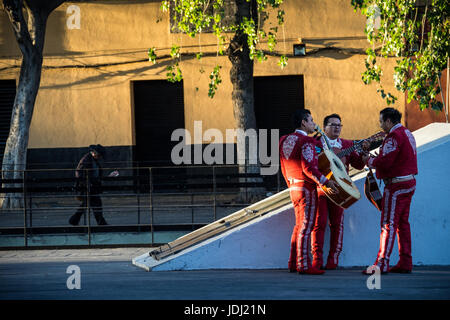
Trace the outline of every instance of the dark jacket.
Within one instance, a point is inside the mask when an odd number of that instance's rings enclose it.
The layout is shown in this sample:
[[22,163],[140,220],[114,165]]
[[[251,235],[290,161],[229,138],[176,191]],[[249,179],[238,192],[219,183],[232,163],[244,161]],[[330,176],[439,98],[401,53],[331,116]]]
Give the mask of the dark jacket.
[[75,171],[76,183],[76,187],[77,191],[81,192],[85,192],[88,185],[90,194],[96,194],[101,193],[101,179],[102,169],[100,163],[88,152],[81,158],[79,162]]

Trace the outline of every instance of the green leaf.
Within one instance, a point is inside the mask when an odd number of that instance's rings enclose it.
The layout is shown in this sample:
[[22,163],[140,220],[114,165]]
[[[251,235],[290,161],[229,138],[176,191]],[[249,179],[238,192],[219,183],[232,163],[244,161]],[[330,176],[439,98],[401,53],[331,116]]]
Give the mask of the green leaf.
[[179,58],[180,56],[180,47],[178,45],[174,45],[171,47],[170,56],[173,58]]
[[216,65],[211,73],[209,77],[210,79],[208,94],[209,97],[212,98],[214,97],[217,90],[218,86],[222,81],[220,75],[220,69],[223,68],[219,65]]
[[[284,23],[285,12],[281,7],[283,0],[245,0],[255,5],[258,12],[259,23],[255,22],[256,17],[243,17],[242,21],[236,22],[224,21],[226,12],[225,7],[229,1],[219,0],[174,0],[170,1],[166,0],[161,2],[161,10],[165,12],[170,11],[171,16],[173,23],[173,30],[177,32],[182,32],[192,37],[199,35],[207,29],[211,31],[217,38],[218,43],[217,48],[217,55],[224,55],[228,46],[228,41],[225,37],[233,38],[233,33],[244,34],[247,38],[246,46],[248,47],[250,59],[261,61],[268,60],[261,43],[263,41],[267,41],[268,50],[272,52],[276,49],[278,26],[273,27],[269,24],[264,23],[269,17],[269,15],[275,15],[279,26]],[[167,79],[170,81],[180,81],[182,78],[179,62],[181,57],[180,47],[174,44],[170,51],[170,55],[173,61],[167,68]],[[221,81],[220,73],[220,69],[217,65],[209,76],[209,96],[213,97]],[[282,55],[278,64],[283,69],[287,64],[287,57]],[[199,60],[204,56],[201,52],[194,55]],[[149,54],[149,60],[153,61],[153,54],[156,49],[153,49],[152,55]],[[242,52],[244,48],[240,48]]]
[[160,8],[163,12],[167,12],[169,9],[169,1],[162,1]]
[[[368,22],[364,30],[370,44],[377,47],[377,53],[372,47],[366,50],[367,57],[365,63],[366,70],[362,72],[362,80],[365,84],[369,84],[373,81],[380,82],[383,74],[381,67],[377,64],[377,60],[395,56],[400,58],[393,70],[394,83],[397,90],[407,93],[407,101],[416,100],[422,110],[429,107],[435,110],[439,110],[442,103],[436,100],[440,91],[439,86],[440,72],[446,68],[450,50],[450,43],[448,35],[450,34],[450,24],[448,18],[450,7],[449,1],[432,0],[425,15],[418,8],[415,0],[350,0],[355,11],[360,10],[362,15],[366,17]],[[379,89],[378,91],[388,104],[396,103],[396,97]],[[378,16],[380,20],[380,25],[377,30],[372,20]],[[426,30],[432,30],[425,33],[422,39],[422,30],[426,22]]]
[[284,69],[287,65],[288,58],[284,55],[282,55],[277,63],[281,68],[282,69]]
[[155,47],[151,47],[153,48],[148,49],[148,53],[149,61],[150,61],[154,64],[156,64],[156,60],[157,56],[156,57],[155,50],[156,50]]

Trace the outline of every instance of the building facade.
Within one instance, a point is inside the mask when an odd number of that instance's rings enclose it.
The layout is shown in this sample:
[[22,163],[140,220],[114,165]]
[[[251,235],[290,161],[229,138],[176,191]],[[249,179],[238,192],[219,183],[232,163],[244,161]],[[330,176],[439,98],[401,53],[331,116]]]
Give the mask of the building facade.
[[[217,40],[214,35],[206,33],[194,39],[180,33],[170,32],[170,13],[160,11],[161,0],[137,0],[129,1],[114,0],[110,1],[68,1],[55,10],[49,17],[47,28],[42,76],[30,130],[28,163],[47,162],[71,167],[88,145],[99,144],[106,146],[110,161],[136,161],[145,165],[170,165],[170,152],[177,142],[170,139],[175,129],[184,128],[193,134],[200,123],[201,130],[216,129],[226,137],[226,129],[235,129],[229,73],[231,64],[226,56],[217,55]],[[278,42],[275,56],[254,64],[255,110],[258,128],[280,129],[280,135],[290,131],[290,116],[297,107],[310,109],[316,122],[321,125],[323,117],[332,113],[339,113],[343,120],[342,137],[355,139],[367,137],[379,131],[378,114],[386,105],[377,92],[375,85],[365,86],[361,80],[361,73],[364,69],[364,51],[368,45],[364,32],[365,18],[351,7],[350,0],[284,0],[285,25],[278,30]],[[0,9],[0,84],[5,101],[12,95],[19,78],[21,55],[5,12]],[[157,56],[167,56],[173,44],[181,45],[181,65],[183,80],[177,83],[167,82],[166,75],[170,59],[157,60],[156,65],[148,61],[147,50],[154,46]],[[221,73],[222,81],[214,98],[208,98],[209,74],[217,64],[222,65]],[[396,60],[382,61],[386,75],[383,85],[386,91],[395,92],[391,72]],[[306,56],[293,56],[293,45],[299,42],[299,37],[306,46]],[[404,113],[407,106],[404,94],[399,93],[395,107]],[[282,53],[289,57],[287,66],[282,69],[276,63]],[[189,54],[200,50],[206,54],[200,61]],[[5,111],[2,115],[3,127],[7,126]],[[3,102],[2,109],[6,111],[8,102]],[[203,146],[211,142],[201,138]]]

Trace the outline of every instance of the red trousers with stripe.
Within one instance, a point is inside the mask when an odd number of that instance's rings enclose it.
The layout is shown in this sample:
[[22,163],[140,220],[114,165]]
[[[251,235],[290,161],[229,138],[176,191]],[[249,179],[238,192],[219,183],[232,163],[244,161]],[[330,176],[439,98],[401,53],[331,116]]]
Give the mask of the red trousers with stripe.
[[416,182],[414,178],[413,180],[386,185],[384,190],[382,202],[381,224],[380,247],[375,264],[379,267],[382,272],[389,272],[389,258],[391,254],[396,234],[397,236],[399,255],[399,259],[398,266],[405,269],[412,269],[411,242],[411,236],[409,220],[410,204],[415,190]]
[[316,185],[302,184],[298,184],[290,187],[290,195],[294,208],[296,221],[291,238],[290,255],[288,265],[290,270],[304,271],[311,267],[310,252],[310,235],[314,225],[316,209],[317,197]]
[[327,261],[327,263],[337,265],[339,255],[342,251],[343,243],[344,217],[344,209],[341,207],[335,204],[320,190],[318,193],[318,203],[315,224],[311,234],[312,244],[312,253],[314,262],[321,266],[323,265],[323,252],[324,238],[327,221],[329,219],[330,233],[330,246]]

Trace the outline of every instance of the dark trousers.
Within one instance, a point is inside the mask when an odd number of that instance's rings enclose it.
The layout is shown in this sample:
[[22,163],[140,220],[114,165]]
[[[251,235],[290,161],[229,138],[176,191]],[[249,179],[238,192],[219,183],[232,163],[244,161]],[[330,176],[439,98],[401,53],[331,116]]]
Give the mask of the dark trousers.
[[102,203],[101,198],[99,194],[91,194],[88,196],[86,195],[82,196],[82,198],[80,206],[77,210],[75,214],[70,217],[69,223],[73,225],[78,225],[82,215],[86,212],[89,203],[89,208],[93,209],[94,216],[98,225],[105,225],[106,222],[103,216],[102,209]]

